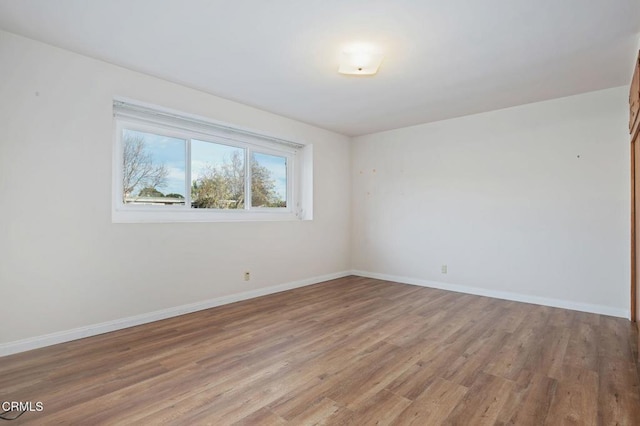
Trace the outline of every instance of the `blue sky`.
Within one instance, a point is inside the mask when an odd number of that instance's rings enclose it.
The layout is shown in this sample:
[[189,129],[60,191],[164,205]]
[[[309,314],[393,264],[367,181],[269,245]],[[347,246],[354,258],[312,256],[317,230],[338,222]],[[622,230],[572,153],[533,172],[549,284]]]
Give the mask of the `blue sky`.
[[157,188],[165,194],[174,193],[185,195],[185,140],[130,130],[125,130],[124,135],[130,134],[135,137],[142,137],[145,139],[147,151],[152,155],[154,164],[165,164],[169,170],[169,174],[167,180],[167,187]]
[[[153,158],[154,164],[165,164],[169,171],[166,186],[158,189],[165,194],[174,193],[185,195],[185,156],[186,144],[185,140],[130,130],[124,130],[125,134],[144,137],[147,144],[147,148]],[[230,160],[234,152],[242,153],[243,149],[220,144],[196,140],[192,140],[191,149],[191,156],[192,160],[191,167],[193,180],[197,179],[202,170],[208,166],[217,167]],[[269,169],[275,182],[276,190],[281,199],[286,200],[286,183],[287,175],[286,158],[277,156],[254,152],[254,157],[259,164]]]

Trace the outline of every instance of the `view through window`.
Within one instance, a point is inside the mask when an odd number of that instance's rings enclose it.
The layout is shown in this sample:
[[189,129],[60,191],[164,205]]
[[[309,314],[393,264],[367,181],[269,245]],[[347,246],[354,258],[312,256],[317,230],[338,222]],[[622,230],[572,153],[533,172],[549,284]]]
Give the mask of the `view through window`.
[[[212,129],[204,128],[199,121],[190,129],[191,120],[179,121],[180,126],[176,125],[175,117],[170,115],[165,121],[146,111],[129,116],[126,111],[119,116],[115,102],[117,129],[117,144],[116,151],[119,165],[114,172],[117,178],[118,196],[121,211],[202,211],[223,212],[227,211],[248,212],[296,213],[293,203],[301,186],[296,180],[295,165],[302,145],[279,143],[253,137],[245,137],[239,130],[237,139],[227,127],[218,133],[212,124]],[[147,120],[147,114],[153,118]]]

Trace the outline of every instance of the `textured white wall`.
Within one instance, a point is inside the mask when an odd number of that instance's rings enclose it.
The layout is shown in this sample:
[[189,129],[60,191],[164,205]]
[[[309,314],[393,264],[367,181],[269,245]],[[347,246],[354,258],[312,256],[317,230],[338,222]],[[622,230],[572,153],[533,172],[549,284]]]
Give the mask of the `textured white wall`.
[[[604,311],[623,313],[629,310],[629,144],[627,130],[627,87],[612,89],[355,138],[352,146],[353,214],[352,266],[357,270],[488,290],[489,294],[503,292],[602,307]],[[448,264],[448,274],[441,274],[441,264]]]
[[[349,270],[349,138],[334,133],[17,36],[0,31],[0,293],[3,299],[0,311],[0,343],[42,335],[261,288]],[[314,221],[303,222],[151,224],[115,224],[111,223],[112,103],[114,95],[134,99],[314,145]],[[243,282],[244,270],[251,270],[252,281]]]

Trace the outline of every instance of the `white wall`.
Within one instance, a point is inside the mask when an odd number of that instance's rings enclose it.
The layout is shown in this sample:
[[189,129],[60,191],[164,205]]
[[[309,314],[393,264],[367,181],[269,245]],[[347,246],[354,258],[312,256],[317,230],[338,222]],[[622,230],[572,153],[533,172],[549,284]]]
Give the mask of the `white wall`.
[[[0,310],[0,344],[215,298],[345,271],[349,269],[349,138],[334,133],[20,37],[0,31],[0,292],[3,301]],[[111,222],[112,100],[117,95],[150,103],[314,145],[314,220],[305,222],[152,224],[115,224]],[[244,270],[251,270],[252,281],[243,282]]]
[[[355,138],[349,148],[349,138],[259,110],[0,31],[0,293],[4,298],[0,316],[0,346],[26,339],[207,300],[332,275],[354,268],[362,273],[454,289],[546,302],[618,314],[629,310],[629,182],[626,87],[614,89]],[[314,145],[314,220],[309,222],[153,224],[111,224],[112,97],[128,97]],[[245,269],[253,273],[251,282],[241,280]],[[449,274],[440,274],[440,265],[448,264]]]
[[[352,264],[355,269],[369,275],[520,300],[526,300],[626,316],[629,309],[629,139],[627,132],[627,87],[612,89],[355,138],[352,146],[353,216]],[[441,274],[442,264],[448,264],[448,274]]]

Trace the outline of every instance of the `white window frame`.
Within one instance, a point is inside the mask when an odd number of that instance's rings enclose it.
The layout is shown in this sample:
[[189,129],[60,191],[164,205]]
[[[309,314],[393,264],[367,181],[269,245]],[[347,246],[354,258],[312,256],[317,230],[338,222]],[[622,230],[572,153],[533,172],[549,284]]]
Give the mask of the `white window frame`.
[[[174,222],[219,222],[312,220],[312,145],[298,143],[198,117],[177,112],[160,107],[147,105],[119,98],[114,100],[113,107],[114,117],[113,170],[112,195],[112,221],[116,223],[147,222],[153,223]],[[123,171],[122,159],[123,153],[123,130],[131,130],[161,135],[185,140],[185,205],[148,206],[148,205],[124,204],[122,187]],[[192,139],[237,147],[245,150],[245,207],[241,209],[204,209],[191,207],[191,164],[190,151]],[[250,161],[252,152],[285,157],[287,165],[287,208],[251,207],[251,172]]]

